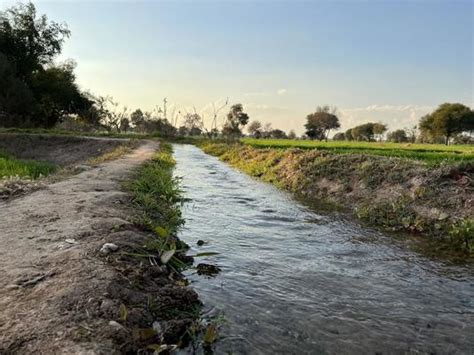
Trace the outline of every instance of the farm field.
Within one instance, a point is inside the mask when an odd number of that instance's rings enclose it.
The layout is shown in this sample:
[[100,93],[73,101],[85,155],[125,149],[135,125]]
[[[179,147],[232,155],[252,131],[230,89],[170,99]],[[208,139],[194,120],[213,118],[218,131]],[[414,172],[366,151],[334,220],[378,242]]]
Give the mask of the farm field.
[[22,160],[16,159],[7,154],[0,152],[0,180],[3,178],[13,176],[18,176],[24,178],[36,179],[42,176],[46,176],[50,174],[56,170],[56,165],[46,162],[37,161],[31,160]]
[[327,150],[336,153],[358,153],[414,159],[436,164],[445,161],[474,161],[474,145],[457,145],[425,144],[398,143],[380,142],[360,142],[332,141],[326,142],[322,141],[302,140],[274,139],[265,139],[243,138],[241,141],[245,144],[258,148],[273,148],[286,149],[291,148],[310,149]]

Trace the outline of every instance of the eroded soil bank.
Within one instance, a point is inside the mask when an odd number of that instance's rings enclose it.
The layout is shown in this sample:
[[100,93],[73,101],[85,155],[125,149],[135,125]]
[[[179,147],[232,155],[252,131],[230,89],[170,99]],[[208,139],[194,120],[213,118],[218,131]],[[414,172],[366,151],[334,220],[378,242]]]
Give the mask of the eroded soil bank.
[[[196,294],[186,287],[180,276],[159,265],[152,266],[122,252],[132,251],[147,240],[148,235],[133,224],[135,212],[131,207],[130,195],[124,191],[123,182],[132,178],[134,170],[154,153],[159,143],[148,141],[125,157],[93,167],[83,167],[83,172],[11,201],[0,202],[0,244],[0,354],[98,353],[105,354],[136,352],[152,343],[176,344],[190,322],[189,310],[199,305]],[[114,243],[119,247],[118,251],[105,255],[99,251],[105,243]],[[155,321],[155,332],[150,330]]]
[[404,159],[374,156],[363,154],[333,154],[325,151],[290,149],[286,150],[274,149],[259,149],[244,145],[208,144],[201,147],[207,152],[254,176],[288,190],[307,201],[319,204],[323,201],[342,207],[368,222],[394,231],[403,230],[427,236],[438,254],[446,248],[458,258],[472,258],[474,247],[474,231],[472,227],[474,215],[474,168],[472,163],[449,164],[433,167],[420,162]]

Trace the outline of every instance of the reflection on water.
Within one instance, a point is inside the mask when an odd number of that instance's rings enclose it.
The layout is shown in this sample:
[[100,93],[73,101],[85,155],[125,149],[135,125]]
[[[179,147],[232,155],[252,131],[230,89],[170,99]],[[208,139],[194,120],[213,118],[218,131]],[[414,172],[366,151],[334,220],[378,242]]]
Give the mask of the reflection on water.
[[[215,346],[216,353],[287,354],[398,354],[402,353],[472,354],[474,347],[474,274],[469,268],[448,266],[428,260],[393,243],[390,238],[336,217],[320,215],[293,200],[286,194],[269,185],[254,180],[192,146],[175,144],[176,174],[182,177],[186,197],[192,200],[183,209],[186,225],[181,234],[182,239],[192,245],[195,252],[219,252],[220,255],[209,257],[201,261],[218,264],[222,271],[216,278],[207,279],[190,272],[189,277],[208,310],[225,316],[226,322],[220,334],[222,338]],[[198,239],[208,241],[202,248],[195,245]]]

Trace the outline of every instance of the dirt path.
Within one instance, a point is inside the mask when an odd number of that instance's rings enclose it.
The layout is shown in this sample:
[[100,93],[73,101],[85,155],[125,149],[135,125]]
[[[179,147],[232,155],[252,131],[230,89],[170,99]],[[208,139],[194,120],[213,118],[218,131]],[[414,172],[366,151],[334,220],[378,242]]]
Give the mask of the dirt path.
[[118,287],[115,283],[121,272],[98,251],[105,242],[115,243],[120,246],[143,238],[143,234],[132,227],[127,193],[123,192],[121,183],[145,160],[157,149],[158,142],[146,142],[128,156],[87,170],[66,180],[52,184],[43,189],[9,202],[0,202],[0,354],[21,353],[117,353],[125,350],[118,347],[125,330],[110,320],[117,320],[117,313],[122,301],[111,290]]

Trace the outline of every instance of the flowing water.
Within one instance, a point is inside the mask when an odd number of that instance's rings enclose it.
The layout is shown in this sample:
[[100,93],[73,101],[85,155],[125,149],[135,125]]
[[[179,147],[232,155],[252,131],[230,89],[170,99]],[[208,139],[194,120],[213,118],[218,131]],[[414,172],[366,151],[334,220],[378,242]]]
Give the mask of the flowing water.
[[[193,252],[217,252],[221,254],[196,261],[217,264],[223,271],[214,278],[205,278],[190,271],[188,277],[208,310],[214,315],[221,314],[224,320],[215,349],[215,353],[253,354],[474,354],[474,273],[472,268],[443,265],[412,252],[394,238],[368,229],[334,214],[319,214],[270,185],[252,179],[190,145],[175,145],[176,175],[181,176],[185,195],[192,200],[183,209],[186,225],[180,237],[190,244]],[[203,247],[195,246],[198,240],[207,241]]]

